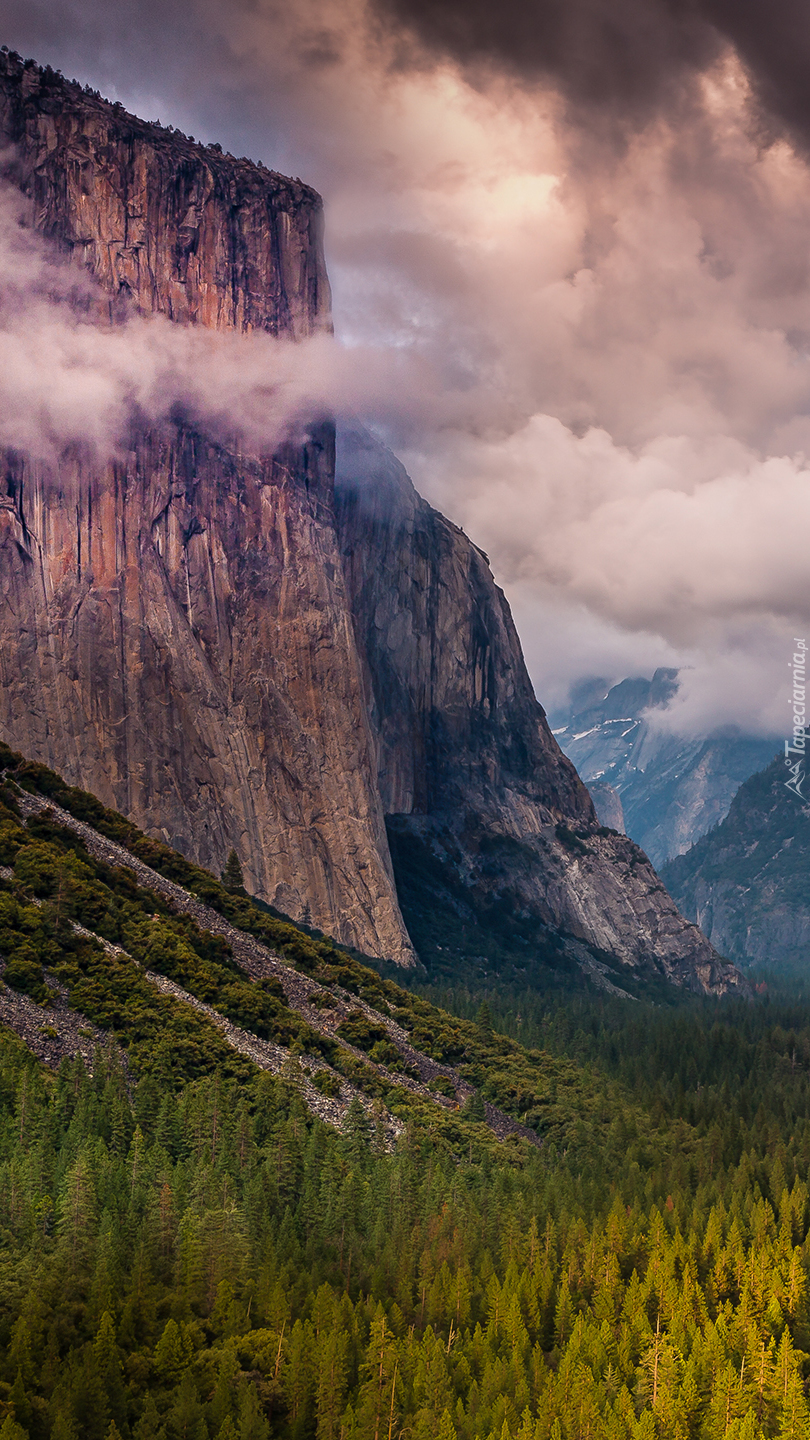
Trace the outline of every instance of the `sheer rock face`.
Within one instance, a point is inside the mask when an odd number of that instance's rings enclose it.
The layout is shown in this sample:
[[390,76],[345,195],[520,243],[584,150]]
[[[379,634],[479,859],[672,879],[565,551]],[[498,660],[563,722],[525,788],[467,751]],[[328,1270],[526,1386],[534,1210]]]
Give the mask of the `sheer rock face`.
[[[6,455],[0,481],[0,734],[214,870],[235,847],[251,890],[366,951],[408,964],[414,955],[397,903],[383,813],[424,831],[451,855],[472,894],[508,892],[551,927],[697,989],[721,990],[736,982],[701,936],[682,920],[629,840],[600,835],[589,795],[550,734],[533,694],[507,604],[480,551],[417,496],[394,458],[357,435],[335,508],[333,430],[323,425],[305,445],[253,458],[179,425],[133,432],[126,453],[106,462],[76,450],[49,468],[23,455]],[[28,200],[28,220],[101,283],[108,324],[134,307],[184,323],[301,338],[330,325],[318,196],[305,187],[141,121],[54,75],[0,54],[0,135],[6,171]],[[509,850],[505,867],[492,863],[492,839]]]
[[595,813],[587,790],[551,735],[531,685],[507,601],[493,579],[486,556],[454,525],[419,497],[397,459],[363,430],[345,428],[339,435],[336,505],[345,573],[369,686],[369,712],[377,739],[379,783],[385,814],[453,813],[463,808],[491,818],[502,812],[505,822],[520,816],[528,834],[564,815],[572,823],[593,823]]
[[[266,458],[248,458],[181,427],[135,432],[126,456],[107,463],[73,452],[49,469],[21,455],[6,456],[0,488],[0,733],[208,867],[220,869],[231,846],[238,851],[249,888],[284,909],[367,951],[409,963],[413,954],[396,899],[333,514],[334,434],[323,425],[308,444]],[[0,139],[14,148],[8,170],[30,201],[30,220],[102,281],[114,320],[122,296],[142,309],[213,327],[260,328],[297,339],[329,324],[329,297],[320,242],[321,200],[308,188],[139,121],[71,85],[2,54],[0,61]]]
[[30,221],[66,254],[82,263],[105,286],[113,319],[125,301],[144,311],[220,329],[258,330],[299,339],[330,324],[330,295],[323,257],[321,200],[312,189],[248,162],[223,155],[217,146],[204,147],[175,132],[141,120],[53,74],[0,53],[0,137],[14,149],[3,170],[30,200]]
[[452,864],[475,905],[507,896],[546,924],[622,961],[701,992],[720,993],[746,984],[733,967],[723,963],[703,936],[680,915],[643,853],[626,837],[600,828],[588,791],[556,743],[533,692],[507,602],[493,580],[486,557],[453,525],[418,496],[402,466],[364,431],[356,430],[339,435],[336,506],[345,574],[365,676],[368,707],[377,741],[379,783],[384,809],[400,831],[409,829],[427,840],[444,865]]

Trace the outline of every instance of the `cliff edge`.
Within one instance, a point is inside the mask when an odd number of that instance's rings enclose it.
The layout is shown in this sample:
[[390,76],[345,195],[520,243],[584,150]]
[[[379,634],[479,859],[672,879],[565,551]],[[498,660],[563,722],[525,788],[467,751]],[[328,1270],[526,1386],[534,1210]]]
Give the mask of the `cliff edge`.
[[[0,733],[205,866],[220,869],[231,846],[238,850],[248,887],[296,918],[303,918],[366,951],[409,964],[413,954],[396,899],[334,527],[333,506],[334,432],[325,423],[304,444],[250,456],[179,425],[134,428],[126,454],[102,462],[74,447],[49,467],[22,454],[5,454],[0,498]],[[87,268],[108,298],[108,324],[132,310],[163,313],[177,323],[301,338],[330,325],[320,198],[307,187],[138,119],[48,71],[6,53],[0,56],[0,133],[7,176],[26,197],[27,218],[66,258]]]
[[[606,956],[620,966],[714,993],[745,982],[678,913],[641,851],[598,825],[588,793],[555,742],[531,688],[507,603],[479,549],[419,497],[395,459],[360,431],[346,433],[336,496],[333,426],[324,422],[268,455],[223,443],[181,419],[161,426],[136,423],[123,450],[104,460],[75,445],[50,463],[7,451],[0,487],[0,734],[208,868],[218,870],[235,847],[250,891],[371,955],[413,964],[413,946],[399,907],[385,821],[395,850],[412,841],[452,874],[475,915],[498,906],[524,917],[532,937],[552,933],[586,971]],[[93,276],[98,324],[115,325],[132,313],[164,315],[175,324],[301,340],[330,326],[320,199],[310,188],[136,118],[56,74],[3,52],[0,56],[0,130],[5,174],[24,198],[24,221],[47,236],[57,255]]]

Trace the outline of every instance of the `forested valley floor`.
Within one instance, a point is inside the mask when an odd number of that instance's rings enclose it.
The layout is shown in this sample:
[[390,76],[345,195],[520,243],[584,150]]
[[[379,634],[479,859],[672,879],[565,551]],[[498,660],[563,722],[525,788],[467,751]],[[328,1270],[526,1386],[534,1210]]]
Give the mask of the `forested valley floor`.
[[[107,1037],[88,1062],[66,1058],[55,1072],[40,1064],[17,1036],[0,1031],[0,1440],[428,1440],[573,1440],[809,1436],[810,1005],[775,991],[752,1002],[680,1001],[669,1006],[531,992],[494,984],[489,991],[426,987],[410,996],[321,943],[284,934],[307,972],[328,985],[332,971],[397,1014],[440,1059],[456,1049],[459,1074],[522,1121],[529,1138],[497,1139],[473,1104],[439,1111],[354,1062],[357,1096],[334,1129],[304,1105],[299,1057],[315,1046],[343,1076],[341,1050],[299,1023],[270,987],[253,993],[225,947],[140,891],[131,876],[96,865],[77,839],[43,816],[22,825],[11,789],[0,824],[10,878],[0,881],[0,942],[6,983],[45,1001],[54,977]],[[175,974],[258,1031],[287,1035],[291,1064],[271,1075],[226,1049],[217,1032],[149,990],[135,961],[113,960],[73,917]],[[382,1123],[383,1110],[399,1116],[398,1139]]]

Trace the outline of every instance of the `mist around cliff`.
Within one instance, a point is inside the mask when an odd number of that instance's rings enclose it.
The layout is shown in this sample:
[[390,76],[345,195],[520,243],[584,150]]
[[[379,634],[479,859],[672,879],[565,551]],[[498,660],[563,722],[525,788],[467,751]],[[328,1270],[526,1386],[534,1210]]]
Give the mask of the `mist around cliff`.
[[803,540],[810,515],[806,454],[810,453],[810,178],[806,157],[810,122],[800,80],[807,44],[799,10],[786,5],[585,4],[423,5],[416,0],[298,0],[287,8],[210,0],[153,7],[131,0],[111,12],[95,0],[45,5],[3,0],[8,42],[91,82],[140,112],[304,178],[326,197],[328,259],[351,405],[400,452],[420,489],[483,545],[514,606],[540,698],[551,704],[578,673],[620,675],[676,664],[684,675],[677,720],[684,727],[726,722],[779,733],[786,712],[786,655],[808,624]]
[[0,443],[55,463],[65,446],[81,443],[104,457],[126,448],[133,423],[162,424],[183,418],[216,439],[265,454],[286,441],[300,440],[314,423],[333,416],[371,410],[395,426],[421,409],[425,423],[436,425],[444,399],[437,375],[427,376],[425,363],[378,346],[345,347],[327,332],[296,343],[257,332],[243,334],[179,325],[162,316],[120,312],[111,317],[109,297],[82,268],[67,264],[54,245],[24,224],[24,199],[10,182],[0,180]]

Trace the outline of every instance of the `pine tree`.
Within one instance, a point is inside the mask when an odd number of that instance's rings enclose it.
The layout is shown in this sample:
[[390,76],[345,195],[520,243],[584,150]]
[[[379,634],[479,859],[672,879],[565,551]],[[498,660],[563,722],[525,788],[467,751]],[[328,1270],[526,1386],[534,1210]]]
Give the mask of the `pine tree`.
[[126,1424],[126,1401],[122,1373],[120,1352],[117,1344],[115,1327],[111,1315],[106,1310],[102,1316],[94,1344],[94,1355],[97,1374],[106,1394],[108,1409],[114,1423]]
[[467,1098],[464,1104],[462,1112],[464,1118],[470,1120],[478,1122],[483,1122],[486,1118],[485,1104],[482,1096],[479,1090],[474,1089]]
[[491,1011],[488,1003],[484,1000],[479,1007],[476,1016],[476,1024],[481,1031],[483,1035],[488,1036],[492,1034],[493,1026]]
[[32,1413],[30,1399],[23,1380],[22,1371],[18,1367],[15,1380],[8,1395],[9,1400],[11,1404],[14,1417],[23,1427],[27,1428],[31,1422]]
[[226,889],[233,892],[243,891],[244,887],[243,876],[239,859],[236,851],[232,848],[229,853],[222,875],[222,882]]
[[9,1413],[0,1428],[0,1440],[29,1440],[28,1433],[22,1426],[17,1423],[13,1417]]
[[87,1346],[84,1351],[83,1362],[74,1375],[71,1386],[72,1406],[82,1440],[105,1440],[110,1418],[105,1389],[98,1374],[93,1347]]
[[240,1387],[239,1396],[239,1417],[238,1432],[239,1440],[269,1440],[270,1426],[262,1411],[255,1386],[251,1381],[245,1380]]
[[61,1198],[59,1228],[71,1268],[78,1268],[88,1256],[95,1232],[97,1209],[96,1193],[89,1164],[85,1156],[81,1153],[67,1175]]
[[564,1348],[570,1336],[574,1321],[575,1314],[569,1287],[567,1276],[563,1276],[555,1312],[555,1338],[560,1350]]
[[209,1428],[215,1436],[226,1420],[232,1417],[234,1406],[234,1394],[235,1378],[239,1370],[239,1366],[234,1345],[227,1345],[221,1355],[219,1370],[216,1385],[208,1407]]
[[178,1381],[186,1365],[186,1356],[179,1327],[173,1317],[167,1323],[155,1349],[154,1362],[156,1373],[164,1384],[172,1384]]
[[365,1440],[389,1440],[399,1417],[399,1356],[395,1338],[389,1328],[382,1305],[378,1304],[371,1325],[369,1341],[361,1371],[361,1384],[357,1402],[357,1421],[358,1433]]
[[198,1392],[191,1375],[188,1371],[184,1376],[174,1395],[174,1402],[168,1416],[169,1434],[177,1440],[209,1440],[209,1433],[205,1422],[203,1409]]
[[[63,1409],[59,1409],[53,1420],[50,1433],[50,1440],[78,1440],[78,1432],[71,1415]],[[141,1440],[140,1435],[135,1431],[136,1440]],[[144,1437],[144,1440],[151,1440],[151,1437]]]
[[310,1323],[296,1320],[291,1330],[284,1369],[283,1392],[291,1422],[296,1434],[300,1433],[307,1420],[312,1396],[314,1382],[313,1363],[313,1333]]
[[142,1413],[132,1432],[134,1440],[165,1440],[165,1431],[160,1422],[160,1416],[153,1396],[150,1391],[146,1397]]
[[452,1400],[452,1389],[448,1370],[446,1348],[441,1339],[429,1326],[425,1332],[420,1346],[413,1384],[414,1398],[418,1406],[416,1417],[415,1434],[425,1440],[433,1440],[440,1426],[442,1414],[449,1411]]
[[343,1329],[329,1328],[319,1338],[317,1365],[317,1389],[316,1400],[317,1440],[337,1440],[340,1435],[340,1422],[345,1404],[348,1367],[348,1336]]

